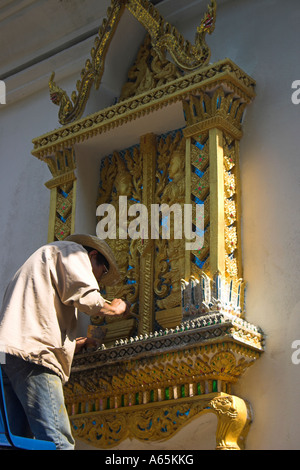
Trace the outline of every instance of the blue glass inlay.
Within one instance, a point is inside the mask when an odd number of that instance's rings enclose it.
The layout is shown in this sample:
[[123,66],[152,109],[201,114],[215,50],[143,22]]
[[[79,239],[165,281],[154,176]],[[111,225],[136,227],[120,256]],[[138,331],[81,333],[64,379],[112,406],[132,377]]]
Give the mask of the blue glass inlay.
[[202,177],[204,174],[205,173],[196,168],[194,168],[194,172],[198,177],[202,178]]
[[60,192],[63,196],[65,198],[67,198],[68,197],[68,193],[67,193],[61,189]]
[[65,219],[60,215],[58,215],[58,216],[63,223],[66,223],[66,219]]
[[201,200],[195,196],[194,199],[194,200],[196,203],[197,204],[203,205],[204,203],[205,202]]
[[198,149],[203,150],[204,146],[204,145],[197,141],[195,141],[194,144]]
[[194,257],[194,261],[197,266],[198,266],[201,270],[204,264],[205,264],[205,260],[203,261],[200,260],[196,257]]

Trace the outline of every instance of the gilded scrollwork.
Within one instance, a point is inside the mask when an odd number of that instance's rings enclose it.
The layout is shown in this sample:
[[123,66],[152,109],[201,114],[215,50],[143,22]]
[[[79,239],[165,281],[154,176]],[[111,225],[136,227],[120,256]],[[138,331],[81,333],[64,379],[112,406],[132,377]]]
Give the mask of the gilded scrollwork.
[[127,438],[148,442],[170,438],[191,420],[207,412],[214,413],[218,419],[216,435],[216,449],[242,450],[251,419],[250,406],[241,399],[231,395],[231,386],[258,358],[261,351],[262,334],[243,320],[233,320],[234,316],[220,314],[200,317],[198,321],[189,321],[174,330],[144,336],[120,343],[118,347],[76,356],[71,377],[65,388],[65,398],[75,438],[82,440],[93,446],[106,449],[115,447]]
[[[208,350],[205,346],[196,346],[177,351],[161,353],[150,357],[144,353],[143,360],[137,361],[133,359],[120,363],[111,363],[96,369],[93,365],[81,367],[80,372],[74,372],[69,382],[65,387],[66,401],[73,414],[78,414],[79,405],[85,409],[88,402],[96,404],[101,397],[103,402],[118,400],[120,410],[127,403],[136,404],[145,404],[155,402],[154,395],[160,396],[162,400],[176,399],[191,396],[200,395],[214,391],[226,391],[230,390],[230,384],[235,383],[240,375],[256,361],[258,355],[249,348],[242,350],[232,342],[212,344]],[[215,327],[214,338],[222,336],[222,329]],[[140,399],[136,400],[137,394],[141,394]],[[204,335],[203,341],[209,337]],[[255,347],[259,346],[258,341]],[[174,336],[173,340],[177,344]]]

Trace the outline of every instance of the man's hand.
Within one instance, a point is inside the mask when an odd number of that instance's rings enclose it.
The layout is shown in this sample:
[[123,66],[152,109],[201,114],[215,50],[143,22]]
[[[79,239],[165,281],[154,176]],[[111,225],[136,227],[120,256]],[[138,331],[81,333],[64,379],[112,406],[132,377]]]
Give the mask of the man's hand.
[[111,306],[114,308],[117,315],[128,315],[130,310],[130,304],[126,301],[121,300],[123,299],[115,299],[111,302]]
[[98,342],[94,339],[89,337],[78,337],[80,338],[76,338],[76,342],[75,353],[76,354],[80,352],[84,349],[90,348],[91,347],[95,348],[99,346]]
[[130,303],[126,302],[121,299],[115,299],[110,303],[106,302],[100,311],[101,314],[114,316],[115,315],[126,317],[130,314]]

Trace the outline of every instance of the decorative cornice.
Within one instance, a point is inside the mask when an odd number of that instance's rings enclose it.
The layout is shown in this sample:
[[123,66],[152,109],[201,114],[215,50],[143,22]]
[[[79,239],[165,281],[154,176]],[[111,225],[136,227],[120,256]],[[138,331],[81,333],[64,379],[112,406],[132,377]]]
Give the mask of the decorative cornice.
[[213,412],[218,416],[219,424],[217,431],[217,449],[239,449],[244,447],[241,440],[245,438],[251,419],[251,409],[245,401],[231,395],[231,387],[245,371],[249,367],[256,362],[263,350],[263,338],[259,329],[240,319],[229,314],[216,313],[185,322],[174,330],[162,330],[153,335],[145,335],[120,342],[114,347],[75,356],[70,379],[65,388],[65,399],[75,437],[96,447],[105,448],[112,448],[128,437],[148,441],[168,439],[191,419],[205,412]]
[[255,95],[254,89],[255,81],[241,70],[238,66],[227,58],[195,72],[144,93],[88,116],[72,124],[67,125],[32,140],[34,147],[32,154],[38,158],[42,159],[53,154],[58,150],[69,147],[110,130],[132,120],[136,119],[149,113],[202,92],[212,90],[221,85],[235,93],[242,100],[247,103],[251,102]]
[[73,362],[72,371],[74,373],[93,367],[97,367],[102,364],[109,365],[139,358],[154,356],[158,354],[166,354],[175,350],[177,351],[198,346],[224,342],[235,342],[239,345],[248,349],[254,356],[263,352],[264,346],[264,340],[262,331],[257,327],[240,318],[230,314],[229,313],[213,313],[185,321],[174,329],[165,329],[154,333],[142,335],[123,340],[117,341],[114,347],[105,348],[104,345],[95,352],[76,355]]

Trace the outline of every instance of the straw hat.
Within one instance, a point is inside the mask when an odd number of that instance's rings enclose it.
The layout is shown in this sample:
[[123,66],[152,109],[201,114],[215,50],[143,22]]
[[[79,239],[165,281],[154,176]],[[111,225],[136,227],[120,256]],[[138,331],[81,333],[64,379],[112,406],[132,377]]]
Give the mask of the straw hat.
[[107,243],[96,236],[85,234],[74,234],[65,238],[65,241],[75,242],[81,245],[93,248],[99,252],[105,257],[109,264],[109,268],[107,274],[105,274],[101,280],[102,284],[110,286],[115,284],[120,281],[120,273],[117,264],[116,260],[111,249]]

